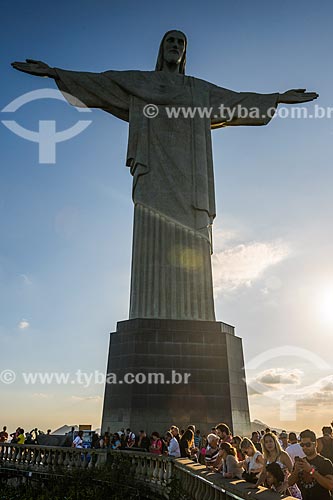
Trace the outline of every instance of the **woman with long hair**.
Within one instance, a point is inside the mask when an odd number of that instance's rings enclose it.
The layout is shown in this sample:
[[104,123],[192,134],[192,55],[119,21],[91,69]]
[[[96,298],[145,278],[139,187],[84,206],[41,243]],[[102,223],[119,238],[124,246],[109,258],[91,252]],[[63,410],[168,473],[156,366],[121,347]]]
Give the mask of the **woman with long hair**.
[[253,442],[249,438],[244,438],[241,442],[240,446],[242,453],[247,457],[242,462],[243,469],[245,469],[242,476],[247,482],[253,483],[257,483],[260,474],[265,464],[265,459],[261,452],[257,450]]
[[197,450],[198,449],[194,447],[194,433],[192,429],[187,429],[182,436],[179,443],[181,456],[183,458],[187,458],[194,459],[194,456]]
[[267,465],[268,464],[274,462],[279,463],[280,467],[286,469],[289,473],[292,471],[293,467],[291,459],[287,452],[283,450],[275,434],[271,432],[267,432],[264,436],[262,440],[262,444],[263,454]]
[[238,435],[235,436],[234,435],[231,441],[232,446],[236,449],[237,455],[237,457],[239,461],[243,461],[245,458],[240,446],[242,441],[242,438]]
[[243,470],[242,465],[237,458],[237,454],[236,449],[229,443],[225,442],[220,444],[220,454],[223,460],[221,470],[223,477],[233,479],[231,478],[236,478],[241,479]]

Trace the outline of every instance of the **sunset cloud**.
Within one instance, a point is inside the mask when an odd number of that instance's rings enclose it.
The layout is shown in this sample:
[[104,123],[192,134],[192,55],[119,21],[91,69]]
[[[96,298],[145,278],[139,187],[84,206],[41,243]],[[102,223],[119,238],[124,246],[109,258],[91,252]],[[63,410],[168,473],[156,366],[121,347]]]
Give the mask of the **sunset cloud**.
[[302,411],[312,412],[319,408],[321,412],[333,412],[333,375],[329,375],[318,380],[312,384],[302,386],[301,384],[304,374],[302,371],[295,369],[291,370],[277,369],[270,369],[260,373],[254,378],[248,380],[248,394],[256,400],[261,396],[268,397],[277,400],[283,401],[286,395],[292,397]]
[[284,387],[288,387],[288,392],[290,392],[291,387],[295,385],[295,394],[301,384],[304,373],[298,369],[273,368],[262,371],[255,376],[255,377],[248,379],[248,392],[250,396],[261,395],[277,391],[283,391]]
[[297,369],[290,369],[292,370],[281,368],[272,368],[262,372],[256,376],[256,381],[262,384],[269,385],[278,385],[276,384],[285,385],[289,385],[291,384],[298,385],[301,383],[303,372]]
[[87,401],[94,401],[98,402],[102,401],[103,398],[102,397],[97,395],[95,396],[74,396],[76,395],[70,397],[72,398],[69,398],[73,401],[78,401],[82,402]]
[[303,389],[300,398],[303,406],[312,407],[321,406],[328,407],[326,406],[333,407],[333,374],[328,376],[320,379],[313,384],[308,386]]
[[53,396],[51,394],[45,393],[34,393],[30,396],[34,399],[49,399]]

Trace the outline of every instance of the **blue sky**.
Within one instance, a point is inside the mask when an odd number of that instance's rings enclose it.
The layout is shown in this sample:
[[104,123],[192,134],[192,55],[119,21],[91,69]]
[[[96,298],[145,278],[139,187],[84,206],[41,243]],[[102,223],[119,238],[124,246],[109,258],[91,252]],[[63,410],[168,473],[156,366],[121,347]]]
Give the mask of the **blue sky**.
[[[56,165],[38,164],[38,145],[18,137],[0,123],[1,152],[0,217],[0,333],[3,352],[0,368],[18,371],[61,371],[74,373],[78,369],[105,372],[109,332],[114,330],[117,321],[128,318],[132,224],[131,177],[125,165],[128,125],[99,110],[83,116],[93,121],[79,136],[57,145]],[[217,210],[214,265],[217,319],[234,325],[243,340],[247,364],[261,351],[291,345],[301,347],[330,362],[333,324],[332,206],[332,119],[275,119],[266,127],[240,127],[213,131]],[[328,0],[313,6],[310,2],[222,1],[145,2],[75,1],[52,3],[36,2],[7,4],[3,33],[6,45],[1,62],[2,86],[0,109],[26,92],[56,87],[51,79],[42,79],[16,72],[10,66],[11,61],[35,58],[64,69],[94,71],[136,69],[153,70],[160,40],[167,29],[181,28],[188,36],[187,73],[228,88],[266,93],[305,87],[321,94],[316,105],[332,107],[331,25],[333,6]],[[333,415],[333,370],[314,367],[305,358],[284,355],[265,362],[247,377],[252,380],[272,379],[261,395],[251,395],[252,417],[265,420],[271,425],[300,429],[307,424],[319,429]],[[0,425],[47,428],[88,421],[99,427],[104,386],[46,385],[25,386],[19,376],[13,385],[0,384],[2,403]],[[30,130],[38,130],[38,120],[56,120],[58,131],[70,127],[78,120],[78,112],[65,103],[50,99],[26,104],[14,114],[1,112],[0,120],[14,120]],[[271,394],[284,379],[286,387],[304,388],[318,381],[317,386],[305,390],[295,422],[280,423]]]

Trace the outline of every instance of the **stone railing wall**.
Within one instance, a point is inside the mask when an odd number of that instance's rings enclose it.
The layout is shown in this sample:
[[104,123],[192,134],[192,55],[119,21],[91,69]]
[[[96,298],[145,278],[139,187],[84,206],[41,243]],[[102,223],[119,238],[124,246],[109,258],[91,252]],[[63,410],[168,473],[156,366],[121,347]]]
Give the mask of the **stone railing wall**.
[[0,467],[11,467],[30,469],[31,471],[49,467],[51,470],[58,467],[81,468],[101,466],[106,463],[107,455],[107,450],[102,450],[82,449],[63,447],[42,446],[38,445],[24,445],[0,443]]
[[130,469],[128,472],[128,477],[131,477],[138,482],[144,484],[149,487],[149,489],[163,496],[168,500],[171,489],[171,484],[173,477],[175,461],[171,458],[166,456],[134,451],[111,451],[108,455],[108,463],[112,467],[118,467],[119,463],[119,458],[124,459],[129,459],[131,463]]
[[[190,500],[226,500],[232,498],[238,500],[246,499],[259,500],[279,500],[281,496],[264,488],[257,490],[249,489],[249,484],[242,480],[226,480],[220,474],[211,472],[204,466],[187,459],[173,459],[166,456],[134,451],[119,451],[67,448],[33,445],[0,444],[0,467],[6,467],[34,471],[46,470],[50,473],[60,467],[71,469],[100,467],[106,464],[113,468],[121,468],[123,459],[131,463],[127,472],[127,476],[146,486],[151,490],[169,499],[171,491],[180,490],[179,499]],[[291,496],[284,499],[292,500]]]
[[256,489],[250,489],[250,484],[242,480],[232,480],[224,479],[221,474],[212,472],[203,465],[194,463],[193,461],[186,459],[178,459],[174,461],[173,472],[173,478],[177,478],[182,489],[190,500],[224,500],[232,498],[238,500],[246,499],[257,500],[277,500],[283,498],[286,500],[293,500],[292,497],[281,497],[281,495],[270,491],[263,487]]

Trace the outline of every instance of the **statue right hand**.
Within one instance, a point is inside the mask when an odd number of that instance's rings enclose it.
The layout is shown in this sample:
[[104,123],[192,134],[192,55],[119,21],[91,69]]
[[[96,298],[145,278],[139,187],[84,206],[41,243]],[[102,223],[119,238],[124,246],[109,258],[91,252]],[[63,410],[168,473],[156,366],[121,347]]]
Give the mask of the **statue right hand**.
[[37,61],[32,59],[26,59],[26,62],[15,62],[11,63],[12,67],[17,70],[31,74],[36,76],[40,76],[55,77],[56,75],[55,70],[47,65],[47,64],[41,61]]

